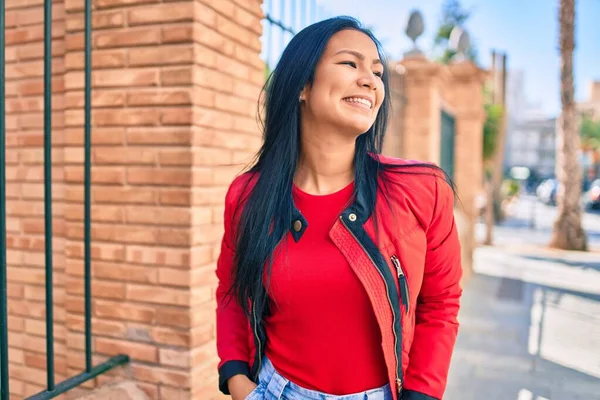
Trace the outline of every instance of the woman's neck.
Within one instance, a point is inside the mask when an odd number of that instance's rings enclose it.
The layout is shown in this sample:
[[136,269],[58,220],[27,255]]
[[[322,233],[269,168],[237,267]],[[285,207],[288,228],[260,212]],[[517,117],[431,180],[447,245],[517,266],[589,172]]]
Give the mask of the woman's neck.
[[331,136],[324,140],[324,136],[312,135],[310,138],[303,138],[301,141],[301,149],[294,181],[297,187],[305,192],[318,195],[323,195],[335,192],[345,187],[354,180],[354,164],[355,144],[355,140],[332,140]]

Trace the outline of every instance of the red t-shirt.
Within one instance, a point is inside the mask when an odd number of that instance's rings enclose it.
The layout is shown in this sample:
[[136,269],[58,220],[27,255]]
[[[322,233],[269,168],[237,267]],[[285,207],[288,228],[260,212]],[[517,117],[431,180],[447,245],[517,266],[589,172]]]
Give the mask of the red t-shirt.
[[329,231],[351,198],[355,186],[352,184],[335,193],[323,196],[307,194],[294,186],[293,195],[296,206],[308,221],[308,226],[301,239],[297,242],[288,234],[286,244],[274,259],[269,290],[272,315],[265,319],[268,339],[265,353],[280,374],[302,387],[336,395],[342,395],[365,391],[385,385],[388,379],[381,343],[381,334],[366,291],[344,256],[329,238]]

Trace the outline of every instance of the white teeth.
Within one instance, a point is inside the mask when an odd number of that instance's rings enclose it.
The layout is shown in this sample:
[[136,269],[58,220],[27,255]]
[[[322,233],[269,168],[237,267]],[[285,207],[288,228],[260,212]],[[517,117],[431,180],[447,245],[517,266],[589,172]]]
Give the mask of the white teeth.
[[349,102],[358,103],[362,104],[368,107],[369,109],[372,108],[372,103],[368,100],[361,98],[345,98],[344,100]]

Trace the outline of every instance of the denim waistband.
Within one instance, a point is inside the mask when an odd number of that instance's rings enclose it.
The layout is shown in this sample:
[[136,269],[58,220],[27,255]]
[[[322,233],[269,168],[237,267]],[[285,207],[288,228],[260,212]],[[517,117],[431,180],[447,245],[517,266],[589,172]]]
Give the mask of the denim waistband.
[[299,400],[390,400],[393,398],[389,384],[363,392],[345,395],[334,395],[304,388],[290,381],[278,373],[270,361],[265,356],[259,377],[259,385],[265,386],[265,399],[272,400],[290,399]]

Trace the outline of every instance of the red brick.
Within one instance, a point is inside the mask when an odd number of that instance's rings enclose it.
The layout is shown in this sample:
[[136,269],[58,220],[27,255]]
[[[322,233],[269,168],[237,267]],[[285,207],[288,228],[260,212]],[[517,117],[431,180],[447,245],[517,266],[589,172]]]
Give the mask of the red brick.
[[119,281],[145,283],[157,283],[159,271],[154,268],[120,264],[95,262],[93,273],[95,277]]
[[[182,328],[191,328],[190,314],[190,310],[186,308],[163,307],[156,310],[156,320],[157,324],[163,326],[167,327]],[[214,308],[212,311],[213,315],[210,317],[214,317]]]
[[184,347],[188,347],[190,344],[190,330],[179,330],[170,328],[162,327],[156,327],[152,329],[152,340],[157,343],[166,345]]
[[7,30],[5,37],[5,41],[7,46],[15,44],[20,44],[33,42],[38,41],[42,41],[44,37],[44,30],[42,25],[36,25],[25,28],[13,29]]
[[150,204],[155,203],[157,196],[153,190],[128,187],[107,187],[105,188],[93,188],[92,191],[94,200],[101,203],[122,204]]
[[138,5],[159,3],[160,0],[95,0],[96,7],[100,8],[120,7],[128,5]]
[[189,249],[181,249],[163,248],[151,246],[128,246],[126,254],[126,262],[137,263],[148,265],[170,266],[184,268],[189,268],[190,256]]
[[190,105],[192,102],[192,91],[189,89],[157,89],[135,90],[130,90],[127,94],[127,104],[131,106],[147,106],[170,105]]
[[193,9],[195,3],[188,1],[184,2],[170,3],[148,7],[140,8],[129,11],[128,16],[128,22],[129,26],[132,26],[148,24],[158,24],[168,22],[175,22],[192,21],[194,16]]
[[120,302],[112,302],[100,300],[94,300],[94,313],[95,317],[108,318],[130,322],[153,323],[156,312],[154,307],[140,305],[127,302],[126,303]]
[[194,40],[200,44],[205,45],[213,49],[218,51],[223,54],[231,56],[235,53],[236,42],[233,40],[212,29],[194,29]]
[[190,287],[191,280],[190,279],[190,271],[188,270],[173,269],[167,268],[160,268],[158,276],[158,280],[161,285],[177,286],[182,287]]
[[[217,12],[213,9],[209,7],[201,2],[196,2],[194,10],[194,20],[208,27],[215,28],[217,20]],[[228,4],[226,7],[230,7]],[[204,27],[201,29],[205,29]]]
[[[118,90],[95,90],[92,94],[92,108],[99,107],[121,106],[125,104],[125,92]],[[78,111],[83,109],[84,105],[84,93],[73,92],[66,95],[66,99],[65,104],[66,108],[73,108]]]
[[262,35],[262,31],[261,16],[255,15],[247,11],[240,7],[236,7],[234,15],[234,20],[238,25],[248,29],[253,32],[259,37]]
[[195,153],[192,153],[189,149],[185,149],[181,150],[176,148],[171,149],[161,150],[158,156],[158,160],[161,166],[192,166],[192,158],[195,157]]
[[173,64],[190,64],[194,59],[194,48],[190,45],[178,45],[168,46],[163,45],[156,47],[143,47],[131,49],[129,51],[129,65],[132,66],[168,65]]
[[159,351],[159,361],[161,365],[167,366],[171,366],[180,368],[184,369],[190,367],[190,356],[189,351],[185,350],[180,350],[164,348],[160,348]]
[[178,371],[156,367],[137,364],[133,364],[131,368],[134,378],[146,382],[157,383],[184,388],[189,388],[191,378],[189,372],[182,371]]
[[[114,50],[94,50],[92,61],[92,66],[95,75],[97,69],[114,68],[124,67],[126,62],[126,51],[121,49]],[[68,52],[65,57],[65,66],[67,70],[82,70],[85,65],[84,52]]]
[[172,43],[191,42],[193,38],[193,27],[188,24],[184,24],[180,25],[163,27],[161,35],[162,43]]
[[172,190],[168,191],[162,191],[159,195],[159,203],[165,205],[178,205],[182,206],[189,205],[191,200],[190,196],[190,192],[186,190]]
[[[94,298],[111,299],[125,299],[125,291],[126,285],[122,283],[111,282],[95,279],[92,290]],[[67,294],[83,295],[84,289],[83,280],[79,279],[69,278],[67,285]]]
[[143,207],[138,206],[134,207],[127,207],[126,212],[126,222],[134,224],[152,224],[157,225],[186,226],[190,226],[191,218],[191,212],[189,208],[163,207]]
[[162,287],[135,285],[131,284],[127,286],[127,299],[130,300],[151,303],[177,305],[183,306],[189,304],[189,294],[186,290],[180,289],[174,289]]
[[152,28],[142,28],[138,29],[132,29],[103,31],[97,34],[95,40],[96,47],[105,48],[124,47],[144,45],[157,44],[160,42],[160,29]]
[[160,122],[163,126],[176,125],[191,125],[193,118],[193,111],[188,107],[184,108],[174,108],[166,109],[160,113]]
[[161,386],[160,389],[160,395],[162,399],[177,400],[187,400],[193,398],[188,390],[183,390],[183,389]]
[[[92,30],[95,32],[100,29],[112,28],[116,28],[124,26],[125,18],[123,11],[119,10],[99,11],[92,12]],[[77,17],[70,15],[66,22],[66,28],[67,32],[83,31],[85,27],[85,23],[83,14],[79,14]]]
[[162,68],[160,72],[160,81],[162,86],[173,86],[190,85],[193,81],[192,67],[178,67],[176,68]]
[[130,356],[134,362],[137,361],[154,362],[158,361],[158,349],[154,346],[146,344],[127,341],[122,341],[100,337],[95,339],[95,350],[99,353],[114,356],[120,354],[126,354]]
[[191,174],[189,170],[185,169],[172,168],[168,169],[147,168],[135,167],[131,167],[127,169],[127,183],[134,185],[150,185],[173,186],[188,186],[191,182]]
[[156,86],[158,83],[158,72],[153,69],[127,69],[125,70],[101,70],[94,73],[92,81],[94,87],[118,87],[151,86]]

